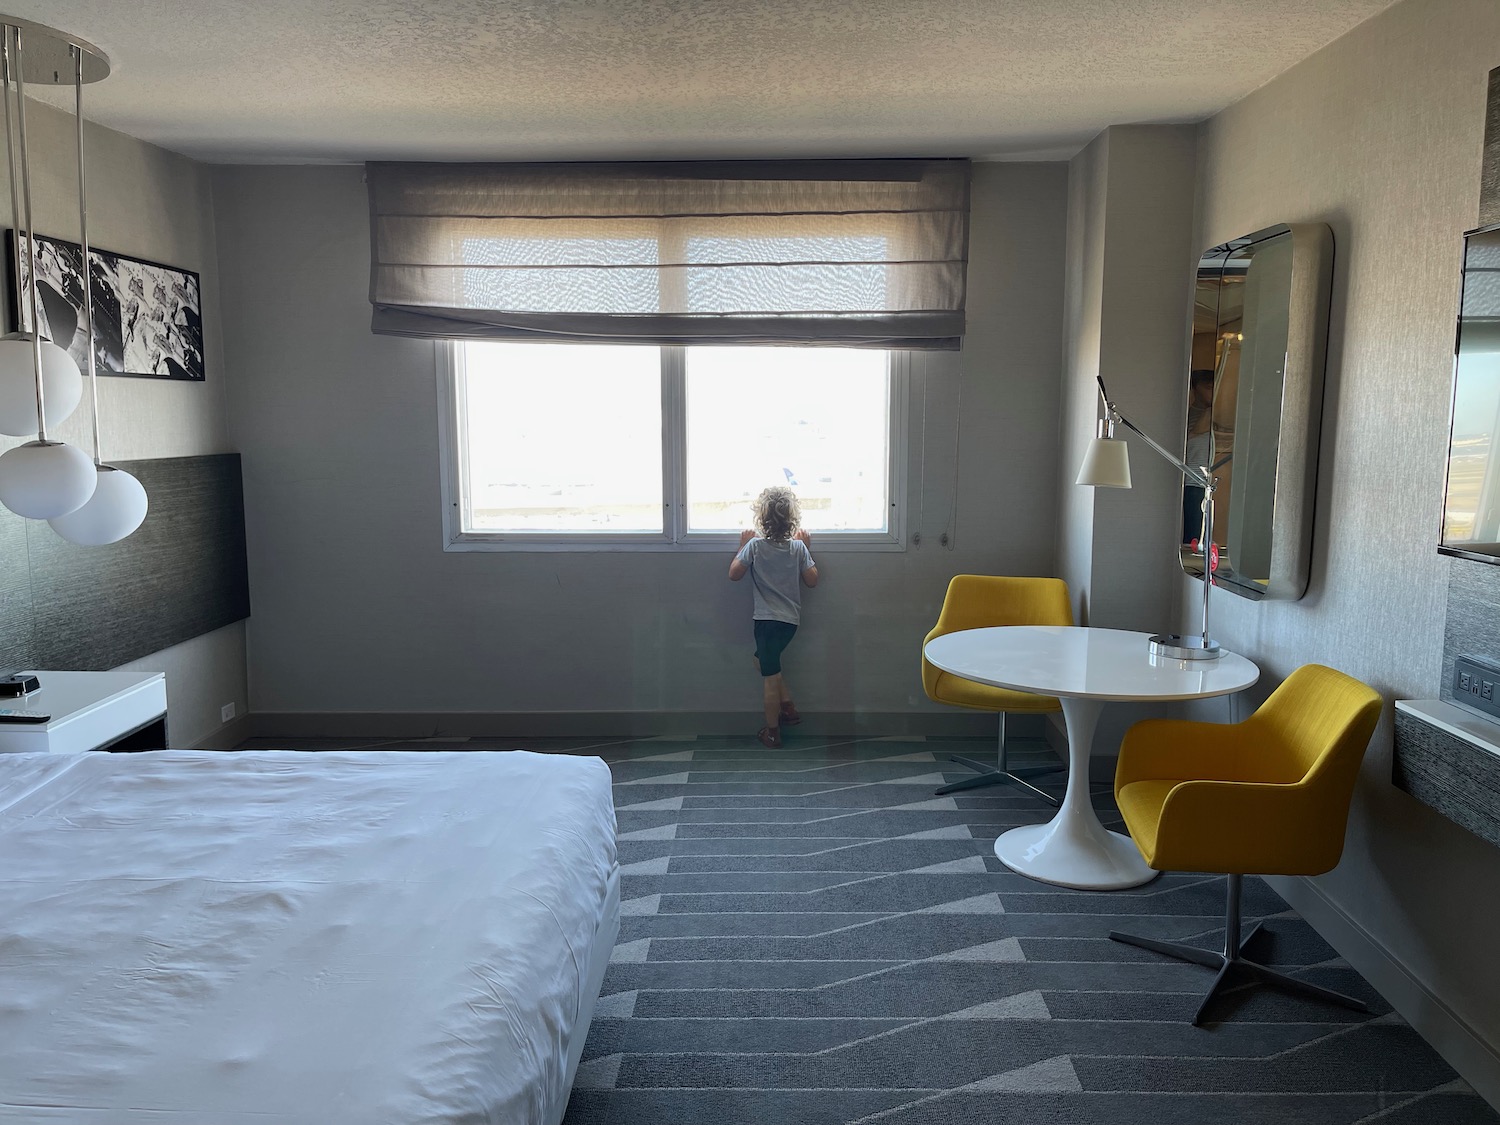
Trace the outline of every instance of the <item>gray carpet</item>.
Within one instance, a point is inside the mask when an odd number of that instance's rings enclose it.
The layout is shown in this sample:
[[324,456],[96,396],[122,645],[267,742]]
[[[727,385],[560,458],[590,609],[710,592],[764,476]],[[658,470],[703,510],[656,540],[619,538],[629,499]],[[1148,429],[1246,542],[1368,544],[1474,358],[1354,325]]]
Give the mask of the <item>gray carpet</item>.
[[[1218,1003],[1205,1030],[1187,1024],[1211,973],[1106,940],[1109,928],[1213,944],[1221,931],[1223,880],[1175,872],[1130,892],[1088,893],[1049,887],[1006,871],[990,850],[996,834],[1046,817],[1049,809],[1012,789],[988,789],[934,799],[933,787],[968,774],[945,760],[950,751],[988,757],[988,744],[910,740],[829,741],[806,736],[768,752],[749,739],[648,740],[549,747],[603,755],[615,773],[625,916],[565,1125],[763,1125],[1083,1123],[1478,1125],[1500,1123],[1498,1116],[1263,881],[1246,880],[1245,915],[1267,923],[1254,955],[1310,980],[1367,999],[1376,1014],[1367,1016],[1261,989],[1233,993]],[[1120,824],[1105,789],[1095,800],[1110,827]]]
[[[992,757],[993,743],[968,740],[831,740],[792,734],[782,751],[767,751],[752,739],[254,739],[241,748],[529,749],[600,755],[614,772],[624,918],[564,1125],[1443,1125],[1500,1125],[1500,1118],[1265,882],[1245,880],[1244,924],[1266,920],[1252,955],[1305,979],[1361,997],[1374,1011],[1365,1015],[1263,989],[1242,990],[1217,1001],[1203,1030],[1188,1023],[1211,979],[1210,971],[1106,940],[1110,928],[1213,946],[1222,941],[1223,879],[1175,872],[1134,890],[1098,894],[1051,887],[1011,873],[992,855],[993,838],[1013,826],[1047,820],[1051,808],[1011,788],[988,788],[935,799],[933,788],[971,774],[946,756]],[[1107,787],[1096,787],[1095,802],[1107,827],[1122,827]],[[1056,760],[1036,746],[1013,756],[1013,765]]]

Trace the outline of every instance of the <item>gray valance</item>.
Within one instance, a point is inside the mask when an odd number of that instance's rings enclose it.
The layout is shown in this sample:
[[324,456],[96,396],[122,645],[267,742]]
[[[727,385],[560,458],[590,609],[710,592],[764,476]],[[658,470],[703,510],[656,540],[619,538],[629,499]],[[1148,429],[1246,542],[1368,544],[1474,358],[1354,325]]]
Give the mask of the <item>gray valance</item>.
[[963,334],[970,170],[965,160],[815,161],[571,164],[372,163],[367,166],[371,218],[373,331],[426,338],[483,338],[684,344],[815,344],[893,348],[957,348]]

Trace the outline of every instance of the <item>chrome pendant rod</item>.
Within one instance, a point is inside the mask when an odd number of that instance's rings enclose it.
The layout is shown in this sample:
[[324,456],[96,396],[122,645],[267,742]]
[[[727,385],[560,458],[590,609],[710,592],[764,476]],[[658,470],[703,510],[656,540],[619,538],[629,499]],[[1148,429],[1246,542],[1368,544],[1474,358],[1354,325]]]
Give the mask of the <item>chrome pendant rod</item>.
[[83,105],[83,51],[75,44],[70,46],[75,66],[75,114],[77,138],[78,187],[82,282],[84,293],[84,310],[88,376],[91,390],[93,438],[93,457],[96,468],[101,465],[101,436],[95,346],[87,204],[85,180],[85,147]]
[[32,328],[31,336],[38,418],[38,441],[46,443],[45,412],[45,400],[42,372],[40,323],[38,312],[37,279],[37,248],[33,219],[25,103],[24,48],[22,30],[14,26],[15,45],[14,66],[17,90],[17,104],[21,173],[21,181],[27,238],[29,273],[28,298]]

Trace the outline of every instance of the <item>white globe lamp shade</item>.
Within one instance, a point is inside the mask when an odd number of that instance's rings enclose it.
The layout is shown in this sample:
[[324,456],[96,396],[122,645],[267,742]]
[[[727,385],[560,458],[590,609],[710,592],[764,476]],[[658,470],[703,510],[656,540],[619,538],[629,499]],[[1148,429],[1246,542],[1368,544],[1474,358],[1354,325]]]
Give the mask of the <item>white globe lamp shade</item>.
[[80,450],[64,443],[33,441],[12,449],[0,457],[0,503],[16,514],[31,519],[52,519],[77,510],[86,504],[95,490],[97,474],[92,460]]
[[1090,442],[1075,483],[1079,485],[1102,487],[1131,488],[1131,479],[1127,445],[1123,440],[1104,437],[1099,437]]
[[143,522],[148,510],[147,494],[139,481],[128,472],[106,465],[100,465],[96,467],[97,485],[91,498],[80,509],[48,521],[54,531],[65,540],[81,546],[98,546],[117,542],[131,535]]
[[[11,333],[0,337],[0,433],[13,436],[27,436],[38,433],[33,351],[30,334]],[[50,341],[43,340],[41,346],[46,425],[50,429],[65,420],[79,404],[83,390],[83,380],[77,364],[65,350]]]

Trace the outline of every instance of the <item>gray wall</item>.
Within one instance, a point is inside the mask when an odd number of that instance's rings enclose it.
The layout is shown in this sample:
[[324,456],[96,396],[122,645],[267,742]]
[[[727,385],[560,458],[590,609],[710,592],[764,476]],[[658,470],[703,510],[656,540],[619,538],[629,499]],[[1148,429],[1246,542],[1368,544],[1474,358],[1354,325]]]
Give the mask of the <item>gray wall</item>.
[[1110,131],[1106,130],[1074,157],[1069,166],[1065,291],[1065,360],[1058,416],[1060,460],[1058,464],[1059,514],[1057,529],[1057,574],[1069,583],[1077,623],[1087,624],[1091,616],[1089,601],[1093,569],[1095,490],[1073,484],[1089,441],[1095,436],[1099,402],[1095,378],[1100,372],[1104,271],[1105,211]]
[[[1121,412],[1170,449],[1180,446],[1185,425],[1186,349],[1193,200],[1194,132],[1190,127],[1133,125],[1110,127],[1071,161],[1066,310],[1068,323],[1066,378],[1059,421],[1063,456],[1057,470],[1064,506],[1058,537],[1060,574],[1069,581],[1082,624],[1156,632],[1170,626],[1181,476],[1166,461],[1121,428],[1116,436],[1128,440],[1133,487],[1129,490],[1080,488],[1073,483],[1100,413],[1096,377],[1101,375]],[[1161,390],[1181,383],[1180,397],[1163,396]]]
[[[1487,71],[1500,59],[1500,7],[1491,0],[1406,0],[1363,25],[1206,123],[1200,136],[1198,248],[1280,222],[1325,221],[1335,230],[1336,258],[1311,587],[1302,602],[1256,604],[1225,595],[1215,599],[1219,638],[1262,665],[1261,697],[1298,664],[1321,661],[1368,681],[1388,698],[1438,696],[1448,562],[1437,554],[1462,232],[1476,223]],[[1494,1101],[1500,1101],[1500,974],[1494,966],[1500,932],[1500,853],[1391,787],[1389,711],[1364,764],[1342,865],[1328,876],[1285,883],[1292,901]],[[1182,580],[1184,610],[1198,587]]]
[[[587,713],[730,713],[736,724],[758,710],[759,690],[749,658],[749,591],[726,582],[727,557],[701,553],[444,553],[441,549],[437,399],[433,345],[370,334],[367,207],[359,168],[222,167],[213,172],[223,282],[231,431],[244,456],[253,615],[249,628],[252,706],[270,724],[308,731],[310,713],[574,713],[567,722],[586,723]],[[918,674],[919,643],[936,615],[949,576],[968,570],[1046,575],[1052,568],[1057,498],[1054,418],[1058,408],[1066,171],[1062,165],[993,164],[976,166],[969,283],[969,334],[962,354],[917,353],[912,364],[909,525],[923,540],[903,553],[854,553],[814,544],[824,581],[805,598],[805,623],[786,668],[804,711],[868,717],[939,709],[925,701]],[[926,465],[920,465],[925,390]]]
[[[1131,490],[1079,487],[1074,482],[1101,410],[1095,376],[1101,376],[1121,412],[1168,448],[1180,448],[1185,430],[1187,335],[1190,293],[1195,134],[1192,127],[1129,125],[1109,127],[1072,160],[1070,167],[1066,288],[1067,354],[1058,423],[1061,458],[1057,468],[1061,507],[1057,547],[1058,574],[1069,582],[1078,623],[1155,633],[1172,629],[1181,477],[1165,460],[1121,427],[1115,433],[1130,444]],[[1104,782],[1113,776],[1113,757],[1123,733],[1133,722],[1162,712],[1146,705],[1116,705],[1105,710],[1095,737],[1091,762],[1095,778]],[[1053,742],[1064,744],[1060,716],[1050,717]],[[1163,388],[1178,387],[1176,395],[1162,395]]]
[[[95,246],[197,271],[202,283],[207,379],[202,383],[113,377],[101,379],[102,449],[106,461],[197,455],[232,451],[226,423],[223,344],[210,172],[205,166],[117,132],[89,125],[86,132],[90,241]],[[220,707],[231,701],[242,714],[247,704],[244,625],[236,623],[126,666],[132,669],[167,673],[172,744],[185,747],[213,738],[220,725]],[[33,196],[38,233],[78,241],[75,119],[46,105],[28,101]],[[91,422],[86,391],[84,404],[52,435],[91,452]],[[0,193],[0,225],[13,226],[8,190]],[[0,437],[0,453],[26,440]]]
[[[1100,370],[1119,410],[1168,449],[1181,450],[1185,432],[1194,162],[1194,129],[1179,126],[1117,126],[1110,129],[1105,190],[1104,277],[1100,332]],[[1175,468],[1131,435],[1131,490],[1093,489],[1094,494],[1096,551],[1091,584],[1090,624],[1154,632],[1166,628],[1172,611],[1180,510],[1181,476]],[[1162,384],[1179,388],[1176,398],[1158,396]],[[1077,465],[1061,467],[1070,488]],[[1097,551],[1098,543],[1110,543],[1108,552]]]

